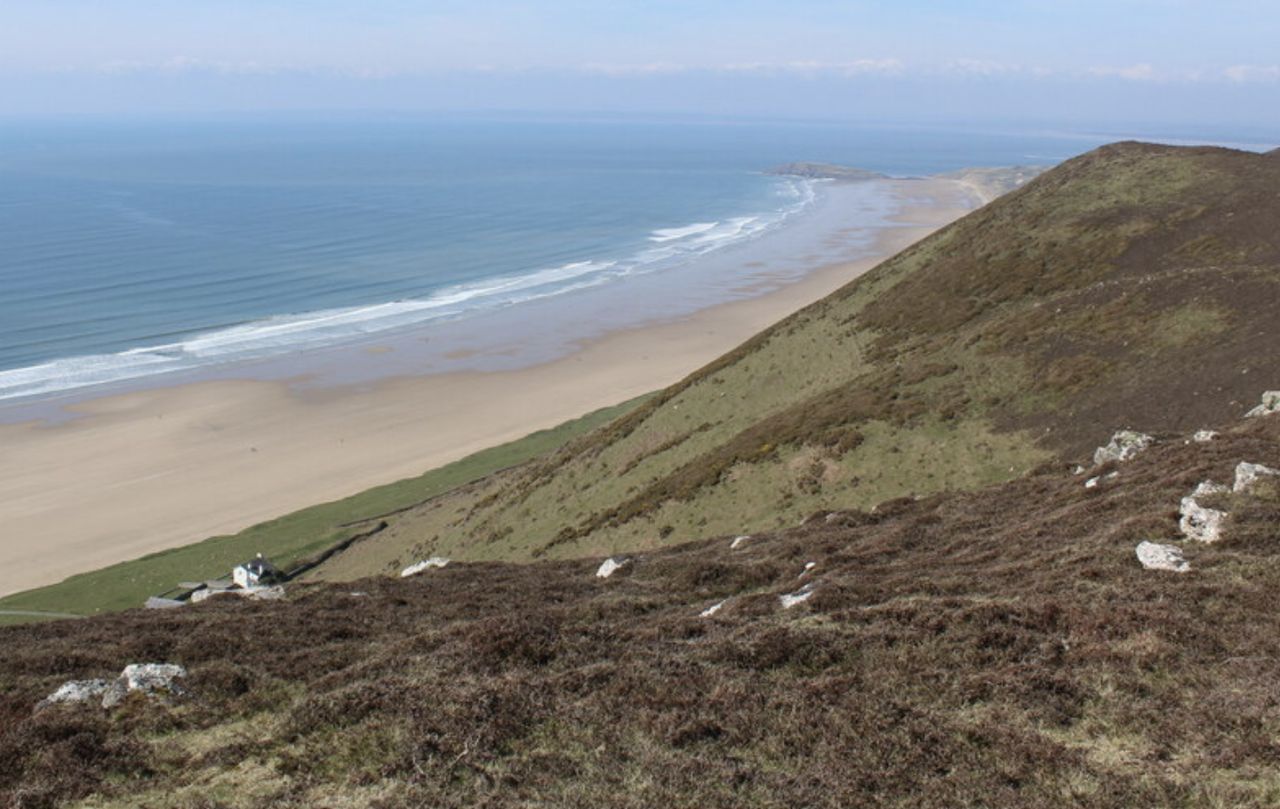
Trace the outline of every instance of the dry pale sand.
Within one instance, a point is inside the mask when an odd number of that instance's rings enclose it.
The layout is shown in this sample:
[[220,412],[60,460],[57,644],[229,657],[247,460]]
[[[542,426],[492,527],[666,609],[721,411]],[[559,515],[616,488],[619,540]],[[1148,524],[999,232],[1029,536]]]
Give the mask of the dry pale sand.
[[303,507],[418,474],[471,453],[670,384],[727,351],[778,319],[828,294],[888,256],[968,211],[971,197],[958,182],[930,180],[894,183],[905,204],[897,219],[906,226],[881,231],[873,258],[816,269],[802,280],[765,296],[711,307],[681,321],[618,332],[588,343],[563,359],[516,371],[438,375],[387,380],[371,389],[327,391],[322,395],[298,394],[282,382],[210,382],[110,396],[74,407],[84,417],[54,426],[31,424],[0,426],[0,595],[59,581],[67,576],[245,527]]

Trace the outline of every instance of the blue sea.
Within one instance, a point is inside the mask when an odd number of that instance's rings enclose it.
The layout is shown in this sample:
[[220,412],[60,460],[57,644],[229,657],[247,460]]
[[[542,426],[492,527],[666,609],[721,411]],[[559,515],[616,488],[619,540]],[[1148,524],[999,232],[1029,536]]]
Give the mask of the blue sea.
[[809,124],[570,120],[411,120],[364,121],[242,121],[4,124],[0,129],[0,400],[27,399],[296,353],[432,323],[455,322],[592,287],[619,286],[653,273],[675,280],[723,252],[799,224],[821,199],[821,183],[763,173],[774,165],[799,160],[841,163],[908,177],[974,166],[1055,163],[1106,141],[1104,136],[992,133]]

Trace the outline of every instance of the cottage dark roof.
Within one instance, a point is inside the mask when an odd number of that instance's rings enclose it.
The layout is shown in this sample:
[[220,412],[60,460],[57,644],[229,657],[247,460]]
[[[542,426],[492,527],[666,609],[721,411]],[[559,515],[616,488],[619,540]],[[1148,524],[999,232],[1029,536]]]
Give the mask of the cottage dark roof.
[[259,576],[270,574],[280,574],[279,570],[267,560],[261,557],[258,557],[247,562],[242,565],[248,571]]

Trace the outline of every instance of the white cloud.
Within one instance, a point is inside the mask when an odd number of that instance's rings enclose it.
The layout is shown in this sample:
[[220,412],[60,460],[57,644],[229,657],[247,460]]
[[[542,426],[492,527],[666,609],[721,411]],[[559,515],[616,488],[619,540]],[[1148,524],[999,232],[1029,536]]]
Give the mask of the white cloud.
[[654,62],[652,63],[630,64],[616,64],[590,63],[582,66],[581,70],[585,72],[619,77],[624,76],[668,75],[686,72],[690,69],[680,64],[661,62]]
[[809,60],[782,62],[751,62],[693,66],[662,62],[631,64],[612,64],[590,63],[580,68],[586,72],[614,76],[666,75],[684,73],[712,73],[735,74],[823,76],[898,75],[905,71],[904,63],[897,59],[859,59],[850,61],[828,62]]
[[[589,62],[570,70],[612,78],[674,76],[692,74],[756,77],[831,78],[970,77],[980,78],[1003,77],[1037,80],[1089,77],[1135,82],[1198,83],[1230,81],[1236,83],[1280,83],[1280,64],[1244,64],[1171,70],[1145,62],[1118,66],[1105,65],[1076,70],[974,58],[960,58],[942,62],[909,64],[898,58],[867,58],[842,61],[803,60],[690,64],[662,61],[627,63]],[[450,68],[430,68],[388,64],[323,65],[270,63],[255,61],[210,60],[177,55],[160,61],[114,60],[91,64],[70,64],[47,68],[45,72],[62,74],[93,73],[112,75],[211,75],[253,77],[298,74],[323,75],[372,80],[440,74],[505,74],[554,73],[565,68],[484,64]]]
[[1280,81],[1280,65],[1261,66],[1257,65],[1235,65],[1227,68],[1223,71],[1223,75],[1231,81],[1241,83],[1259,81]]
[[[990,76],[1014,74],[1025,72],[1021,65],[982,59],[961,58],[944,63],[941,68],[944,73],[979,76]],[[1036,75],[1047,75],[1049,71],[1043,68],[1033,68],[1032,72]]]
[[840,62],[800,61],[791,62],[776,66],[773,72],[809,74],[813,75],[830,74],[846,76],[871,75],[897,75],[903,72],[906,66],[898,59],[887,58],[889,59],[862,59]]
[[266,75],[287,72],[290,68],[251,61],[240,62],[199,60],[186,57],[174,57],[158,62],[153,62],[126,60],[114,60],[98,64],[93,68],[93,72],[109,74],[130,74],[153,73],[171,74],[180,73],[213,73],[225,75]]
[[1162,77],[1150,63],[1142,63],[1129,66],[1114,67],[1106,66],[1092,67],[1087,72],[1092,76],[1118,78],[1133,81],[1154,81]]

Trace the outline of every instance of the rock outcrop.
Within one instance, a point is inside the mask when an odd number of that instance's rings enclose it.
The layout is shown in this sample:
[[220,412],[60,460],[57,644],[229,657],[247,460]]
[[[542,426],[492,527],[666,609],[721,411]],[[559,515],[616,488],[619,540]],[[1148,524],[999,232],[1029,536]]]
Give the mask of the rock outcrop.
[[782,609],[789,609],[808,600],[816,592],[814,584],[810,583],[793,593],[781,595],[779,599]]
[[1093,464],[1097,466],[1112,461],[1124,462],[1129,460],[1147,448],[1155,441],[1152,436],[1131,430],[1122,430],[1115,433],[1108,444],[1096,449],[1093,458]]
[[1204,507],[1198,502],[1200,498],[1227,493],[1227,487],[1210,481],[1206,481],[1197,485],[1192,494],[1182,498],[1180,506],[1180,530],[1188,539],[1208,543],[1216,542],[1221,539],[1222,529],[1227,515],[1225,511]]
[[1267,477],[1280,477],[1280,471],[1260,464],[1245,462],[1237,464],[1232,491],[1239,493],[1247,492],[1261,479]]
[[411,577],[429,569],[444,568],[450,563],[449,559],[441,557],[432,557],[418,562],[417,562],[403,569],[400,574],[401,578]]
[[607,579],[626,566],[630,563],[630,559],[623,557],[610,557],[604,561],[596,571],[597,578]]
[[177,681],[187,676],[187,670],[180,665],[172,664],[148,663],[150,664],[132,664],[125,667],[121,674],[105,691],[102,698],[102,707],[108,709],[112,708],[124,701],[130,694],[139,693],[148,698],[179,696],[187,693]]
[[103,679],[91,679],[66,682],[36,706],[37,710],[59,704],[81,704],[100,700],[109,687],[108,681]]
[[1190,566],[1183,556],[1183,551],[1175,546],[1144,541],[1136,547],[1136,556],[1144,568],[1182,573],[1190,570]]
[[1246,417],[1249,418],[1269,415],[1280,412],[1280,391],[1267,391],[1262,394],[1260,404],[1246,413]]
[[37,710],[60,704],[85,704],[98,701],[103,709],[111,709],[122,703],[130,694],[138,693],[149,698],[161,698],[182,696],[187,692],[178,681],[187,677],[186,668],[175,664],[148,663],[127,665],[114,681],[99,679],[71,681],[65,683],[35,706]]
[[712,605],[700,612],[699,616],[705,618],[713,616],[723,608],[727,602],[727,598]]
[[1084,486],[1087,489],[1095,488],[1101,483],[1114,479],[1118,477],[1118,472],[1113,471],[1105,475],[1093,477],[1085,481]]

